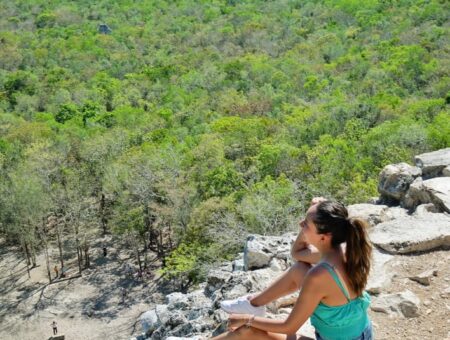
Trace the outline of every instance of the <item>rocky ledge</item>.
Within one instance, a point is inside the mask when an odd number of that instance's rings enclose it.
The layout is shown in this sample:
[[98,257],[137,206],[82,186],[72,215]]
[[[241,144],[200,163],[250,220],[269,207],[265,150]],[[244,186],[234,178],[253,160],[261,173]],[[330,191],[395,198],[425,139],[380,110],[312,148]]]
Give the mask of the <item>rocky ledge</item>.
[[[410,254],[430,251],[440,248],[450,249],[450,148],[415,156],[415,166],[403,163],[386,166],[380,174],[379,187],[380,197],[371,204],[357,204],[349,206],[349,215],[366,219],[371,225],[369,233],[372,242],[375,246],[372,270],[367,288],[373,299],[371,307],[372,311],[399,315],[406,318],[414,318],[419,314],[420,299],[409,290],[387,294],[382,290],[390,283],[393,273],[386,267],[396,254]],[[226,327],[227,314],[220,310],[219,305],[220,301],[260,291],[291,265],[290,248],[295,238],[295,232],[279,236],[248,235],[243,253],[231,263],[226,263],[209,273],[207,281],[196,290],[188,294],[174,293],[166,296],[165,304],[158,305],[141,316],[141,322],[144,333],[135,339],[203,339],[222,333]],[[275,302],[268,306],[268,318],[285,318],[292,308],[297,295],[290,295]],[[434,269],[409,277],[422,285],[428,285],[437,273]],[[314,330],[308,321],[297,333],[314,338]]]

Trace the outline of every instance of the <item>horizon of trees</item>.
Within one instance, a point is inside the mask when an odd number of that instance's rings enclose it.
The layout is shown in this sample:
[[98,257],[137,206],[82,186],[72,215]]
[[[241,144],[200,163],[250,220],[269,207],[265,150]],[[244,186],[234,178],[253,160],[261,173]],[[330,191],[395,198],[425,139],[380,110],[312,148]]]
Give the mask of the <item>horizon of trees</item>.
[[[388,163],[411,162],[413,155],[450,146],[449,2],[438,0],[351,0],[325,1],[283,0],[279,1],[245,0],[118,2],[15,0],[0,3],[0,148],[0,232],[10,243],[20,245],[31,268],[37,252],[48,248],[49,241],[59,247],[61,267],[67,251],[77,258],[79,273],[88,266],[91,243],[100,233],[122,235],[136,255],[138,267],[146,266],[148,250],[163,260],[165,277],[176,278],[184,291],[203,278],[208,267],[239,252],[248,233],[277,234],[297,229],[297,219],[314,195],[326,196],[351,204],[376,196],[378,172]],[[99,32],[99,24],[108,24],[111,34]]]

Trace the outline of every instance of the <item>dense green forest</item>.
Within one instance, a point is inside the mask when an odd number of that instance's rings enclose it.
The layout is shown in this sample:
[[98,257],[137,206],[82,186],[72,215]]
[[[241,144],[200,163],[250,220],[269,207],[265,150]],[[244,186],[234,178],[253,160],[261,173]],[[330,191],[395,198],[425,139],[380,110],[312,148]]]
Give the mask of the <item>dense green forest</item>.
[[3,0],[0,6],[0,232],[10,243],[20,245],[31,266],[37,253],[59,244],[62,267],[65,256],[78,257],[79,270],[88,265],[92,241],[102,233],[121,235],[135,251],[140,266],[146,265],[148,249],[163,259],[165,278],[177,277],[185,287],[201,279],[206,267],[240,250],[247,233],[277,234],[296,229],[298,216],[313,196],[322,195],[355,204],[377,195],[377,176],[385,164],[411,160],[413,155],[450,146],[450,47],[449,30],[450,2],[443,0],[299,0],[123,1]]

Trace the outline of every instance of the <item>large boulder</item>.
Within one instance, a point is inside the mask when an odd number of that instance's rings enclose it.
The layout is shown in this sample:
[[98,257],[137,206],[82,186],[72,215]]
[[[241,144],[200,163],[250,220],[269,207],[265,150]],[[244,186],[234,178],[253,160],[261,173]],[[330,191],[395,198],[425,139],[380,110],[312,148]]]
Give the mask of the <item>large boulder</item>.
[[430,199],[429,195],[424,189],[423,185],[423,181],[421,177],[418,177],[411,183],[408,190],[406,194],[403,198],[401,204],[404,207],[412,211],[414,211],[418,205],[425,203],[429,203]]
[[430,178],[442,175],[443,170],[448,166],[450,166],[450,148],[446,148],[432,152],[422,154],[415,156],[414,160],[417,167],[421,168],[423,177],[426,178]]
[[378,190],[381,195],[381,201],[389,203],[397,203],[403,199],[411,184],[415,179],[421,175],[421,171],[419,167],[412,166],[406,163],[400,163],[396,164],[388,165],[380,172]]
[[448,166],[446,167],[442,170],[442,176],[450,177],[450,166]]
[[392,279],[394,273],[386,267],[390,264],[388,263],[393,259],[393,255],[387,253],[379,250],[375,248],[373,251],[372,258],[373,258],[372,265],[366,288],[367,291],[372,294],[379,294],[383,288],[389,285]]
[[152,332],[159,326],[158,319],[156,312],[153,310],[149,310],[141,315],[140,318],[141,325],[144,332],[144,333],[149,334]]
[[432,203],[441,211],[450,212],[450,177],[438,177],[425,180],[418,178],[411,184],[407,193],[403,199],[402,205],[409,209],[413,210],[420,204]]
[[[423,181],[423,187],[429,196],[431,202],[437,207],[443,211],[450,213],[450,177],[438,177],[440,178],[435,178]],[[422,203],[428,203],[427,201]]]
[[450,216],[446,214],[436,213],[431,213],[418,216],[410,216],[386,222],[379,224],[373,228],[369,235],[372,242],[379,247],[391,253],[403,254],[412,252],[429,250],[440,247],[450,247]]
[[348,212],[350,217],[359,218],[366,220],[371,226],[373,226],[383,221],[381,217],[383,212],[389,207],[385,205],[363,204],[355,204],[347,206]]
[[247,239],[244,251],[244,264],[245,270],[261,268],[269,266],[271,261],[275,257],[285,259],[290,254],[290,250],[292,243],[295,239],[295,236],[292,232],[279,237],[272,236],[272,237],[257,235],[250,235]]

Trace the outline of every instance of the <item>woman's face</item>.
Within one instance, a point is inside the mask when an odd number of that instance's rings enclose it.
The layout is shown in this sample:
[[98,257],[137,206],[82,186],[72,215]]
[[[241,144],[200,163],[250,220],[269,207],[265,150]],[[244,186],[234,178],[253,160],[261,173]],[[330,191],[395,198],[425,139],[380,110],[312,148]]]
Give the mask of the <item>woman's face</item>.
[[321,235],[318,234],[317,229],[312,219],[315,213],[316,208],[315,206],[311,206],[308,210],[306,214],[306,218],[299,222],[306,242],[315,246],[321,238]]

